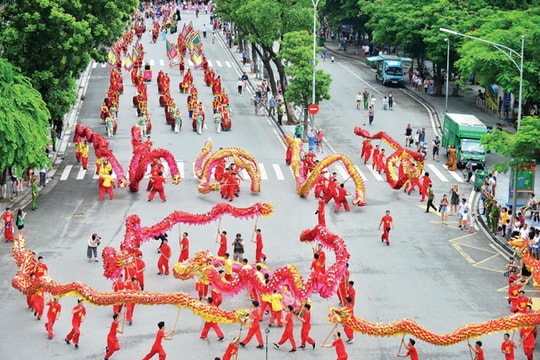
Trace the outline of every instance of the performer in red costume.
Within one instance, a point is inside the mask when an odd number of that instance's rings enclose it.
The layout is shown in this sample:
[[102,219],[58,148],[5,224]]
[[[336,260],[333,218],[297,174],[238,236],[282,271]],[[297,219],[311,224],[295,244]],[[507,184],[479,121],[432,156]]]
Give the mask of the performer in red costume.
[[162,340],[172,340],[172,334],[174,333],[174,329],[167,333],[165,333],[165,322],[162,321],[157,324],[159,329],[156,335],[156,338],[152,346],[151,350],[142,360],[148,360],[152,358],[156,354],[158,354],[160,360],[166,360],[166,353],[163,348],[162,344]]
[[65,339],[65,341],[69,346],[71,343],[72,340],[76,348],[78,348],[79,339],[80,335],[80,327],[82,323],[86,318],[86,309],[84,306],[82,299],[78,299],[78,303],[72,310],[72,329]]
[[373,151],[372,169],[376,169],[376,162],[379,156],[380,152],[379,145],[376,145]]
[[319,195],[318,202],[318,208],[316,212],[315,213],[318,217],[318,224],[324,226],[326,226],[325,217],[325,207],[326,203],[321,195],[320,197]]
[[164,167],[163,166],[159,161],[158,159],[154,159],[151,165],[151,171],[149,180],[147,186],[147,191],[151,191],[153,186],[152,177],[155,177],[159,175],[159,173],[164,171]]
[[287,340],[291,342],[292,348],[289,352],[296,352],[297,350],[293,332],[294,326],[293,317],[294,319],[294,309],[292,305],[287,305],[287,314],[285,320],[286,324],[281,338],[278,343],[273,343],[274,348],[277,349],[287,341]]
[[12,241],[14,241],[14,231],[13,214],[10,208],[8,206],[2,216],[2,222],[4,230],[5,242]]
[[53,328],[53,327],[55,323],[60,317],[61,309],[61,305],[58,301],[58,297],[54,297],[49,300],[47,304],[49,307],[47,314],[47,322],[45,323],[45,327],[48,333],[48,339],[52,339],[54,335]]
[[337,295],[340,303],[340,305],[344,305],[346,302],[347,292],[350,273],[348,269],[349,268],[349,264],[347,262],[345,271],[343,275],[340,280],[337,291]]
[[143,256],[142,252],[137,253],[136,266],[136,275],[135,275],[138,281],[140,288],[140,289],[144,291],[144,272],[146,268],[145,263],[142,258],[143,258]]
[[337,360],[348,360],[348,355],[345,349],[345,346],[342,339],[341,338],[341,333],[336,330],[334,330],[334,341],[330,344],[324,344],[320,347],[326,348],[335,347],[337,358]]
[[251,241],[255,243],[256,243],[256,255],[255,253],[256,262],[262,262],[266,261],[266,255],[262,252],[263,246],[262,234],[261,229],[257,229],[256,232],[256,239]]
[[[344,331],[347,337],[347,343],[351,344],[352,343],[354,342],[354,330],[350,327],[344,325]],[[345,311],[346,311],[351,315],[349,316],[354,316],[354,310],[352,302],[352,298],[348,297],[346,299]]]
[[381,236],[381,241],[386,241],[386,242],[388,246],[390,245],[389,240],[389,234],[390,230],[394,227],[392,218],[390,215],[390,210],[386,210],[386,214],[382,217],[378,228],[380,230],[382,224],[383,228],[383,233]]
[[367,140],[367,142],[365,146],[365,150],[364,148],[363,151],[364,164],[367,164],[372,154],[373,148],[373,146],[370,140]]
[[344,183],[341,183],[337,189],[337,196],[335,199],[335,208],[334,212],[338,213],[340,209],[343,204],[343,206],[346,212],[350,212],[350,207],[347,198],[346,199],[347,193]]
[[302,321],[301,334],[301,344],[300,348],[304,349],[307,343],[311,345],[315,350],[316,343],[309,335],[311,327],[311,311],[310,313],[311,305],[306,303],[298,316],[298,320]]
[[119,328],[119,324],[123,317],[123,314],[119,315],[120,314],[113,314],[113,320],[111,324],[109,334],[108,332],[107,340],[106,353],[103,360],[108,360],[112,356],[114,352],[120,350],[119,342],[117,337],[117,333],[124,333]]
[[[218,324],[216,322],[206,321],[205,322],[200,337],[201,339],[206,340],[210,329],[213,329],[216,334],[218,337],[218,341],[223,341],[224,337],[224,335]],[[208,304],[215,307],[215,305],[213,305],[213,300],[210,296],[207,300]]]
[[264,344],[260,327],[260,321],[262,320],[263,314],[261,311],[260,305],[258,301],[252,301],[251,311],[250,318],[251,326],[244,340],[239,344],[243,347],[246,346],[254,335],[256,336],[258,343],[257,349],[264,349]]
[[[114,292],[121,292],[124,288],[125,290],[125,282],[124,282],[119,279],[118,279],[113,282],[112,287]],[[120,304],[118,305],[113,305],[113,314],[118,314],[122,311],[123,305],[124,304]]]
[[219,238],[216,242],[220,245],[218,250],[217,255],[221,257],[224,256],[227,251],[227,232],[223,230],[219,236]]
[[161,274],[169,275],[169,260],[171,256],[171,249],[169,245],[168,246],[168,241],[166,238],[162,240],[162,244],[160,248],[161,257],[158,260],[158,271],[159,269],[158,275],[163,275]]
[[230,342],[225,352],[222,357],[222,360],[237,360],[238,355],[238,351],[240,339],[240,333],[238,336],[233,339],[231,343]]
[[432,181],[428,172],[425,172],[424,176],[422,178],[422,191],[421,189],[422,196],[421,201],[423,202],[428,194],[429,186],[432,182]]
[[163,176],[163,172],[161,171],[160,171],[157,176],[152,176],[150,180],[153,184],[152,189],[149,195],[148,200],[148,201],[152,201],[156,193],[156,191],[159,195],[160,199],[164,202],[166,201],[166,197],[164,191],[164,183],[166,182],[166,178]]
[[[126,303],[126,320],[130,326],[131,325],[132,325],[133,314],[135,305],[134,303]],[[130,281],[126,283],[125,288],[126,290],[135,291],[141,291],[138,281],[136,277],[133,277]]]
[[189,259],[189,244],[188,233],[184,232],[179,242],[180,248],[180,254],[177,262],[181,262],[185,261]]

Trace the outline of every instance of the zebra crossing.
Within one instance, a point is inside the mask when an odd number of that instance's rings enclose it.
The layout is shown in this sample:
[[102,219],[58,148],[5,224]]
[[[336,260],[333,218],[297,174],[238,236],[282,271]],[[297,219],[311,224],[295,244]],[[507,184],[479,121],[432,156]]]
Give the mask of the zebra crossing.
[[[150,59],[144,63],[148,63],[151,67],[159,66],[157,67],[169,67],[169,61],[164,58],[159,59]],[[208,60],[209,67],[216,68],[232,68],[233,64],[229,61],[225,60],[226,61],[221,61],[217,60],[214,62]],[[92,69],[101,68],[105,68],[110,65],[107,63],[102,63],[92,62]],[[194,69],[195,65],[191,59],[186,61],[186,68],[190,67]],[[179,65],[174,65],[171,67],[176,67]]]
[[[279,181],[294,180],[292,168],[283,164],[276,163],[268,164],[259,163],[260,176],[262,181]],[[424,170],[430,173],[431,178],[435,181],[439,181],[443,183],[447,183],[451,181],[459,183],[465,182],[461,172],[449,171],[441,164],[433,164],[429,163],[425,165]],[[89,169],[85,171],[78,163],[77,165],[67,164],[59,173],[59,180],[62,181],[74,180],[79,181],[89,178],[97,181],[98,177],[95,173],[93,166]],[[386,175],[380,174],[369,165],[354,166],[362,178],[364,182],[386,182]],[[183,179],[196,179],[195,163],[176,159],[176,164],[180,174]],[[336,172],[338,180],[344,181],[351,178],[344,165],[338,164],[330,166],[329,172]],[[241,169],[240,176],[244,179],[249,179],[249,174],[245,169]],[[170,177],[170,170],[167,163],[163,162],[165,175]],[[126,178],[128,175],[129,164],[124,164]],[[150,176],[150,167],[148,167],[146,177]]]

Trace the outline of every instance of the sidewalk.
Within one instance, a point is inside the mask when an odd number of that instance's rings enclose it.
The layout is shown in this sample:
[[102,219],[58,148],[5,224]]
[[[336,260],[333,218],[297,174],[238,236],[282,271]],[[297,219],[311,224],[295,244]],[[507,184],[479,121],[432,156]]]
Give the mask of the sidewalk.
[[[514,128],[510,124],[506,124],[499,118],[481,110],[482,104],[476,104],[476,98],[479,89],[485,90],[481,87],[476,85],[467,85],[464,90],[459,92],[460,96],[451,96],[455,86],[455,82],[451,81],[449,83],[448,112],[463,113],[474,115],[484,122],[488,128],[495,128],[498,123],[502,123],[505,129],[513,132]],[[444,118],[446,104],[446,100],[445,96],[438,96],[426,95],[422,92],[411,91],[407,91],[407,93],[430,105],[430,107],[439,123],[441,129]],[[329,54],[339,58],[362,61],[365,65],[365,60],[359,53],[358,49],[353,48],[349,49],[345,52],[339,49],[339,45],[336,41],[328,40],[324,42]],[[510,172],[497,175],[497,183],[495,200],[504,206],[512,201],[509,192],[509,180]],[[490,239],[504,251],[509,254],[513,254],[513,249],[506,245],[506,241],[501,236],[492,234],[487,228],[484,216],[477,216],[477,221],[481,231]],[[480,193],[472,194],[474,211],[478,214],[482,214],[483,210],[480,200]],[[491,163],[497,162],[498,154],[489,154],[487,160]],[[540,194],[540,184],[536,180],[534,190],[535,194]],[[406,86],[410,85],[407,80]],[[443,95],[445,88],[443,87]]]

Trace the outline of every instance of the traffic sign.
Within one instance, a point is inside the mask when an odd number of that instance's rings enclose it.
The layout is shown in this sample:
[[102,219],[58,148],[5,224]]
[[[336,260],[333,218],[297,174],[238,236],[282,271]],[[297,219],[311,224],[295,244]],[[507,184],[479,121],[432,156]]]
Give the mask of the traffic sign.
[[317,114],[319,110],[319,106],[316,104],[312,104],[308,106],[308,112],[313,115]]

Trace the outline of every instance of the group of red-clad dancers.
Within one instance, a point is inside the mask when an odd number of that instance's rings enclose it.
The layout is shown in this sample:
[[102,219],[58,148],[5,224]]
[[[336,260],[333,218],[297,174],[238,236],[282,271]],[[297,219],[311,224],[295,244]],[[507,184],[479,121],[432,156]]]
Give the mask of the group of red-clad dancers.
[[239,185],[241,180],[243,180],[239,172],[240,169],[232,162],[228,167],[226,158],[221,158],[215,168],[214,175],[215,180],[219,183],[221,198],[223,199],[227,199],[232,202],[235,197],[239,197],[240,189]]

